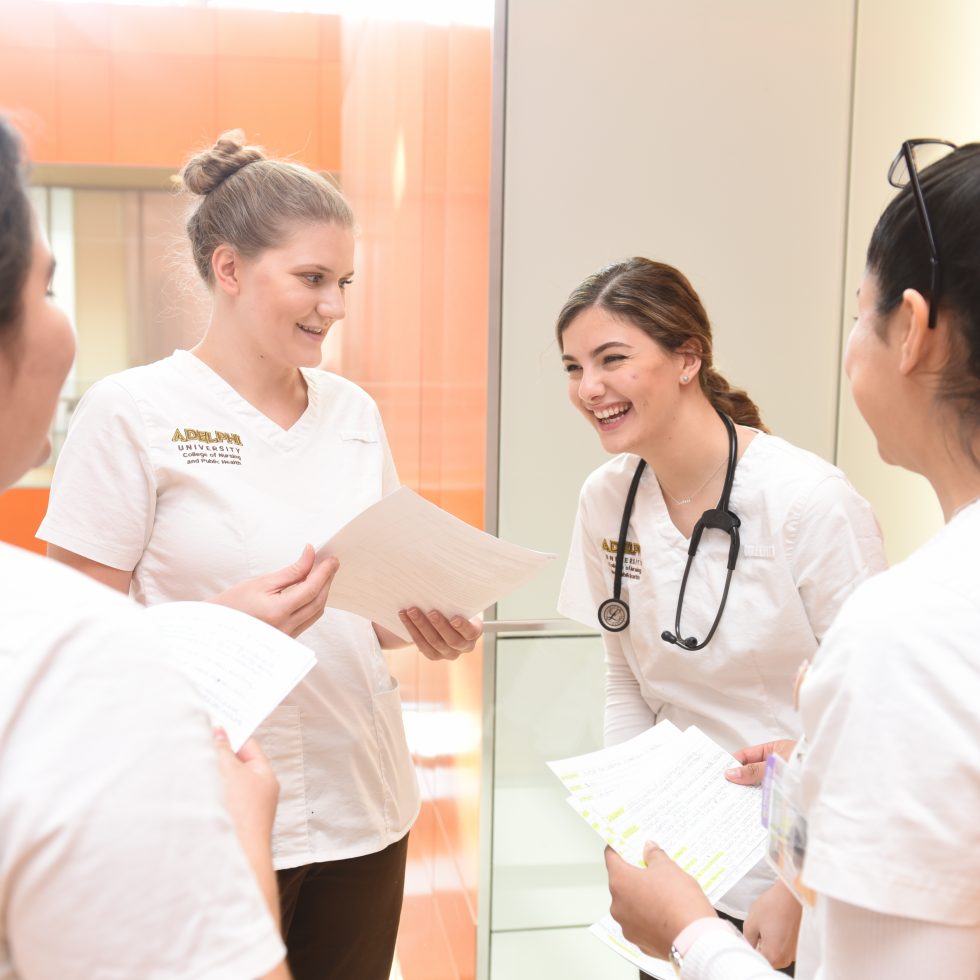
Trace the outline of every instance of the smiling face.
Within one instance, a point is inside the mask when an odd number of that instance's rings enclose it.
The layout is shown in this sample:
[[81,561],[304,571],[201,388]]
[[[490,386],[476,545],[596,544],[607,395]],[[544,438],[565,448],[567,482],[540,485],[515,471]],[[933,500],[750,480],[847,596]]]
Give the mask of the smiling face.
[[53,259],[45,237],[35,218],[33,225],[33,246],[32,259],[24,289],[20,324],[13,328],[19,334],[0,348],[0,489],[5,488],[21,477],[27,470],[44,462],[50,453],[49,431],[62,387],[75,354],[75,335],[67,316],[53,301],[49,291],[53,266]]
[[235,271],[238,293],[239,326],[243,336],[261,355],[280,365],[290,367],[315,367],[320,364],[322,343],[330,327],[345,316],[345,290],[353,277],[354,239],[351,230],[334,223],[298,223],[290,226],[281,245],[266,249],[253,259],[237,259]]
[[571,401],[598,433],[604,449],[611,453],[632,452],[641,455],[661,439],[677,417],[684,360],[682,355],[669,353],[637,326],[598,307],[588,307],[572,321],[562,334],[563,362],[569,378],[568,392]]

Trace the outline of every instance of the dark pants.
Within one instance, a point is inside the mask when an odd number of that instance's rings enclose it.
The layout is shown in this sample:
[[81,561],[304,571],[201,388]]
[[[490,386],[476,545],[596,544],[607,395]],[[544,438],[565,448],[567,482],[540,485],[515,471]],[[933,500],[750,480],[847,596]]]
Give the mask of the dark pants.
[[277,872],[282,930],[287,949],[288,964],[294,980],[389,980],[403,896],[408,839],[407,835],[383,851],[355,858],[314,864]]
[[[716,911],[719,917],[731,922],[741,931],[743,930],[744,920],[740,920],[729,915],[717,909]],[[792,977],[794,976],[795,963],[791,965],[778,971],[783,974]],[[640,975],[641,980],[655,980],[641,970]]]

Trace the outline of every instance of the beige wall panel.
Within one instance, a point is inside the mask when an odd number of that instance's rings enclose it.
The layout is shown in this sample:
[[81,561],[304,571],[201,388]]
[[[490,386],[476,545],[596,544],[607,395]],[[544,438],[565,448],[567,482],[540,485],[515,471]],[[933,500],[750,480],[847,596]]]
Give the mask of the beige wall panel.
[[[836,411],[854,8],[852,0],[812,3],[765,0],[736,4],[721,0],[606,0],[509,0],[508,9],[500,453],[500,535],[564,555],[581,481],[603,458],[596,437],[569,405],[552,329],[560,305],[580,279],[611,260],[639,253],[673,263],[687,273],[701,294],[715,325],[719,366],[732,382],[748,388],[776,432],[829,458],[833,454]],[[545,577],[501,604],[500,615],[509,618],[553,617],[562,561]]]
[[[895,192],[886,182],[887,169],[904,138],[939,137],[961,142],[980,139],[980,60],[977,56],[977,41],[980,36],[980,6],[973,0],[942,0],[927,7],[913,0],[859,0],[851,188],[847,243],[845,315],[842,328],[845,341],[856,311],[855,293],[861,283],[867,242],[880,213]],[[842,388],[838,461],[858,488],[872,503],[883,526],[890,561],[900,560],[938,529],[943,517],[926,480],[880,462],[872,435],[860,418],[846,384]]]
[[78,348],[75,368],[80,394],[98,378],[129,367],[127,250],[125,215],[125,192],[76,190],[74,194],[76,313]]

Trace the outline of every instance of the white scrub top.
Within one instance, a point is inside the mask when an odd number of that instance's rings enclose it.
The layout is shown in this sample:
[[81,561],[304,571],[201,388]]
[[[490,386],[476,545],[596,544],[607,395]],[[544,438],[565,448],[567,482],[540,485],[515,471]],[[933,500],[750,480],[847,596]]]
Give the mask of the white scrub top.
[[[191,352],[179,351],[167,359],[106,378],[89,389],[76,411],[53,480],[50,507],[37,536],[60,547],[116,568],[133,570],[133,594],[144,603],[208,598],[247,578],[279,569],[296,560],[307,542],[317,547],[359,512],[399,485],[378,410],[370,397],[353,383],[324,371],[303,369],[310,404],[301,418],[286,431],[254,408]],[[273,841],[277,869],[377,852],[403,837],[421,806],[417,782],[404,735],[399,694],[370,622],[351,613],[330,609],[298,638],[317,654],[317,665],[256,733],[282,785]]]
[[[689,543],[672,522],[654,473],[648,467],[641,479],[629,527],[621,595],[630,606],[631,625],[620,634],[600,630],[596,614],[598,604],[613,595],[615,555],[628,487],[640,458],[631,454],[618,455],[591,474],[583,487],[558,609],[571,619],[601,631],[606,651],[607,671],[605,743],[616,744],[667,718],[682,729],[693,723],[729,751],[778,738],[797,738],[801,726],[792,703],[793,683],[801,661],[812,657],[841,604],[859,583],[886,567],[879,527],[870,507],[835,466],[778,438],[758,432],[738,463],[729,506],[740,519],[741,548],[723,617],[711,642],[702,651],[688,652],[661,639],[661,632],[674,629],[676,606]],[[682,632],[703,640],[717,612],[726,574],[730,537],[719,530],[705,531],[687,583],[682,620]],[[761,871],[740,881],[718,907],[742,918],[770,877]]]
[[980,502],[962,510],[921,549],[857,591],[841,611],[801,686],[800,707],[806,738],[801,785],[809,830],[803,880],[823,895],[887,915],[959,926],[980,927],[980,571]]
[[166,664],[140,608],[122,596],[58,563],[0,544],[0,835],[0,980],[127,978],[235,980],[263,975],[283,959],[285,950],[226,810],[210,725],[183,677]]

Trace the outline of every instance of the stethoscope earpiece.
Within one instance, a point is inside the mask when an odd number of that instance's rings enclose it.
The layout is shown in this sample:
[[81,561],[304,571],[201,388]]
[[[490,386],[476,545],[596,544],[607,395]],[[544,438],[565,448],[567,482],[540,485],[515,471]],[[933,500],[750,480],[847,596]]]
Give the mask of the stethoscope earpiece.
[[[716,409],[726,428],[729,444],[729,456],[724,485],[717,506],[706,511],[695,525],[688,551],[688,557],[679,592],[675,618],[675,632],[664,630],[660,636],[664,642],[676,645],[693,652],[704,648],[711,640],[719,624],[726,605],[731,580],[737,560],[740,544],[739,533],[740,519],[730,510],[729,502],[734,480],[737,461],[737,436],[734,424],[726,414]],[[724,531],[731,539],[726,579],[719,608],[708,634],[701,644],[694,636],[682,637],[680,621],[688,577],[703,531],[708,528]],[[641,459],[634,473],[628,492],[619,536],[614,573],[614,596],[601,603],[598,609],[598,619],[603,628],[611,632],[623,631],[630,623],[629,605],[621,597],[623,565],[629,524],[640,480],[647,462]]]

